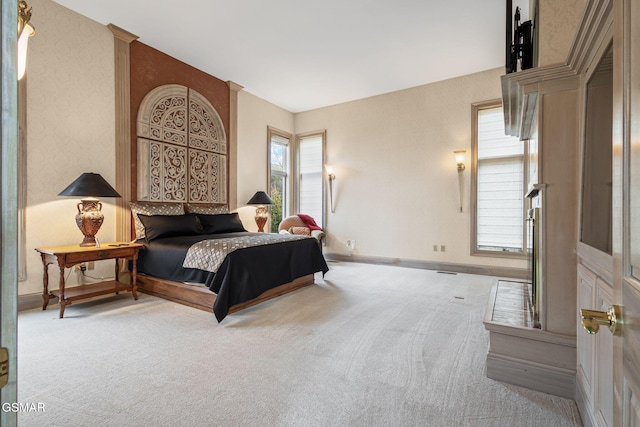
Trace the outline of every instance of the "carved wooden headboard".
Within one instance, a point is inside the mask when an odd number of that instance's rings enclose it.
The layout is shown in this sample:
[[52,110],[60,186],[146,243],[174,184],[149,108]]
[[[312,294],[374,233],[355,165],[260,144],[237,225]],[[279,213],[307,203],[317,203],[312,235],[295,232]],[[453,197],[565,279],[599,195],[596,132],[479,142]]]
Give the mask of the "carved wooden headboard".
[[164,85],[154,89],[145,96],[138,111],[137,126],[137,201],[205,203],[227,204],[227,145],[225,131],[218,113],[206,98],[194,90],[180,85]]
[[224,127],[217,111],[205,97],[196,91],[185,86],[174,84],[158,86],[149,92],[142,101],[138,110],[136,126],[136,165],[137,173],[131,177],[134,182],[132,200],[142,202],[182,203],[208,205],[227,205],[227,141]]

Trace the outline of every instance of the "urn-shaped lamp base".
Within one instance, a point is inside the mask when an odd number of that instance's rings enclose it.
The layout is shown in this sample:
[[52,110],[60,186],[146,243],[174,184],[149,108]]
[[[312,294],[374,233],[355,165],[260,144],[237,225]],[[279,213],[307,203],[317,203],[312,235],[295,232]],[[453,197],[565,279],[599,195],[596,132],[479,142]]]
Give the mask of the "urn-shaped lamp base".
[[102,205],[97,198],[85,198],[77,205],[78,213],[75,217],[77,226],[83,234],[84,238],[80,245],[81,247],[96,246],[96,240],[95,236],[99,230],[104,220],[104,216],[101,211]]

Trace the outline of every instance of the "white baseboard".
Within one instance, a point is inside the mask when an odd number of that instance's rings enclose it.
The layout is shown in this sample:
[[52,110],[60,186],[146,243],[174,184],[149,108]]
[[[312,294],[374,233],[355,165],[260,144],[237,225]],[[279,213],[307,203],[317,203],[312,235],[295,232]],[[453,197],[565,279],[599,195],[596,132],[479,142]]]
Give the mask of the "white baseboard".
[[576,336],[559,334],[535,328],[502,323],[492,320],[496,302],[497,282],[493,288],[483,322],[489,333],[489,347],[486,363],[487,377],[500,381],[567,398],[574,399],[576,390]]
[[[41,291],[40,293],[26,294],[18,296],[18,311],[24,311],[37,308],[41,308],[43,304],[43,297]],[[52,299],[49,305],[57,304],[57,299]]]
[[576,383],[575,401],[579,411],[584,427],[595,427],[598,425],[593,418],[593,413],[591,405],[583,388],[579,380]]
[[338,253],[325,253],[324,255],[327,261],[333,261],[354,262],[371,264],[388,265],[411,268],[451,272],[458,273],[483,275],[519,279],[527,279],[529,274],[527,269],[507,267],[489,266],[442,262],[385,257],[342,254]]
[[563,397],[573,399],[575,395],[575,371],[573,370],[560,368],[489,352],[487,356],[487,377],[496,380]]

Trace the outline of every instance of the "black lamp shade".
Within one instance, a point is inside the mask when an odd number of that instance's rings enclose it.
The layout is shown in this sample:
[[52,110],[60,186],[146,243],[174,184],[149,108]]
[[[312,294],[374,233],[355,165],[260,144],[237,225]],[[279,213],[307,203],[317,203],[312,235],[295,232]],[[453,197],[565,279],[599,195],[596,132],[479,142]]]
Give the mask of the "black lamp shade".
[[259,191],[254,194],[254,195],[247,203],[247,204],[252,205],[269,205],[274,204],[273,200],[263,191]]
[[74,181],[66,188],[57,195],[61,196],[94,197],[110,197],[119,198],[121,197],[117,191],[99,174],[93,173],[84,173]]

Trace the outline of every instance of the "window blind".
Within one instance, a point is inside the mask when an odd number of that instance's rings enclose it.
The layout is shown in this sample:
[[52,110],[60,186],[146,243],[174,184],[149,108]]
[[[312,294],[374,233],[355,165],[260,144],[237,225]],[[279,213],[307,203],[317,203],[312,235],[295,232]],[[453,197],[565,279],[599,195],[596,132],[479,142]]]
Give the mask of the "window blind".
[[300,138],[299,149],[299,212],[307,214],[313,217],[318,225],[322,226],[324,213],[323,196],[323,181],[322,177],[323,159],[323,139],[322,135],[315,135],[307,137]]
[[523,240],[524,214],[523,209],[524,143],[517,138],[505,136],[502,107],[478,111],[477,171],[477,217],[476,240],[478,249],[487,250],[523,252]]

